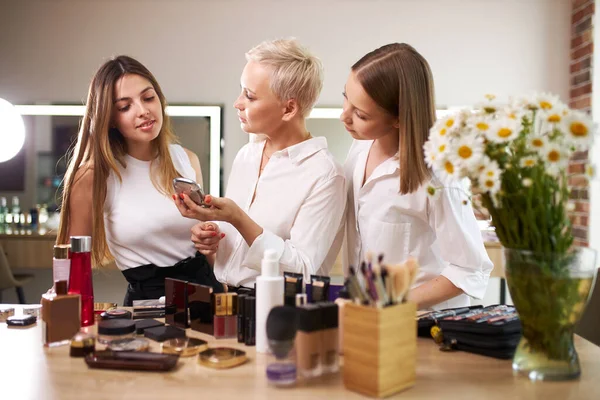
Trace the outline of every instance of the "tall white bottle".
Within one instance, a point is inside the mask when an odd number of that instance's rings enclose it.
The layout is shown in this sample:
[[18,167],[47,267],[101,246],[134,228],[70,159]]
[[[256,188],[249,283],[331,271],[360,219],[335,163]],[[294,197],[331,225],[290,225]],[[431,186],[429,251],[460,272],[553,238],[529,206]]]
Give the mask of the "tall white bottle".
[[261,266],[262,273],[256,280],[256,351],[259,353],[268,353],[269,349],[266,331],[266,323],[268,315],[272,308],[284,304],[284,280],[280,273],[278,257],[276,251],[267,248],[264,254]]

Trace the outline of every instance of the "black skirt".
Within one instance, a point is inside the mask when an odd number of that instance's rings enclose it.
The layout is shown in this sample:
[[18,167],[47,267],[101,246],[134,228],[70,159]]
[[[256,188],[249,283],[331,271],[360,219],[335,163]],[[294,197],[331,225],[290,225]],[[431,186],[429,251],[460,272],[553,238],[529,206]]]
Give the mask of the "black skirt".
[[140,300],[157,299],[165,295],[165,278],[173,278],[213,287],[215,293],[220,293],[224,291],[222,284],[217,281],[212,268],[208,262],[205,256],[197,252],[194,257],[189,257],[179,262],[171,267],[159,267],[153,264],[144,265],[134,268],[121,271],[129,283],[123,303],[123,306],[132,306],[133,300]]

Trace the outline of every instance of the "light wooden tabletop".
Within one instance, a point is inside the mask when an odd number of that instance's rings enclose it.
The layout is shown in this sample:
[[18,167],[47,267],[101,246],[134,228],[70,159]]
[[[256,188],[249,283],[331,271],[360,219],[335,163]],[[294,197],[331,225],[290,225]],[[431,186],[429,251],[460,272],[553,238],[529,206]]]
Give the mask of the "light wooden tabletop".
[[[128,399],[197,399],[312,398],[343,399],[363,398],[362,396],[345,390],[342,383],[341,374],[327,376],[307,383],[299,383],[295,388],[279,389],[268,386],[265,376],[266,356],[255,354],[254,348],[241,345],[234,340],[216,340],[209,336],[190,331],[189,336],[199,337],[209,341],[212,346],[225,345],[246,350],[251,360],[242,366],[228,370],[214,370],[198,365],[196,357],[180,359],[178,367],[167,373],[121,371],[117,370],[91,370],[81,358],[70,358],[68,346],[48,349],[41,346],[41,324],[25,329],[7,328],[6,323],[0,323],[0,399],[58,399],[65,400]],[[545,399],[598,399],[600,391],[600,348],[577,336],[576,344],[584,371],[580,380],[569,382],[530,382],[527,378],[513,376],[510,362],[459,352],[441,352],[430,339],[418,339],[417,383],[414,387],[393,397],[404,399]],[[152,351],[158,351],[159,345],[152,341]]]

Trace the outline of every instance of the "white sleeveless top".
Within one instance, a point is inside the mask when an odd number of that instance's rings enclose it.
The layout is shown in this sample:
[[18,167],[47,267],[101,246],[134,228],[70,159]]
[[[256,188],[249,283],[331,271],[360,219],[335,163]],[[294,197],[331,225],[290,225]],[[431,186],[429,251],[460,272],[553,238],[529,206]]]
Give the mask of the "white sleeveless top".
[[[118,164],[123,182],[119,182],[118,177],[112,171],[107,180],[107,193],[104,210],[104,217],[107,245],[120,271],[148,264],[154,264],[160,267],[172,266],[179,261],[195,254],[195,249],[191,240],[191,229],[197,221],[181,216],[172,199],[159,192],[152,183],[150,176],[150,161],[140,161],[128,155],[125,157],[126,169]],[[184,177],[196,180],[195,172],[184,149],[178,145],[170,145],[170,153],[176,170]]]

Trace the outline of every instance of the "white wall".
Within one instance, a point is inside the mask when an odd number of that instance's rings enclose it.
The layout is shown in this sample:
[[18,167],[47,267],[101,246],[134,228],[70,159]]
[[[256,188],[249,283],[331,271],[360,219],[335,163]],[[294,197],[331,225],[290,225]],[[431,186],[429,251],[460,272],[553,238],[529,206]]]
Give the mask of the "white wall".
[[225,156],[223,163],[227,177],[234,155],[247,139],[240,129],[232,104],[239,91],[239,76],[244,64],[244,52],[262,40],[285,36],[295,36],[312,49],[323,61],[327,74],[319,105],[341,105],[341,93],[350,65],[366,52],[386,43],[397,41],[411,43],[430,61],[436,81],[438,105],[466,105],[478,101],[482,94],[492,92],[504,96],[535,90],[553,91],[567,100],[569,77],[570,14],[571,2],[566,0],[277,0],[168,0],[104,0],[100,1],[68,0],[3,0],[0,10],[0,96],[15,103],[50,102],[83,102],[89,80],[99,65],[109,56],[124,53],[139,58],[156,76],[171,103],[221,104],[225,106],[224,116]]

